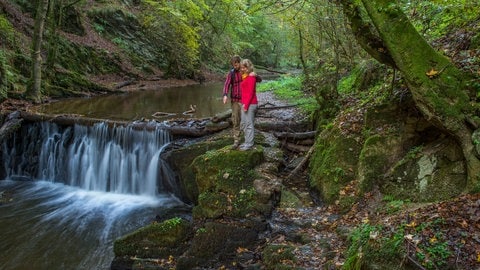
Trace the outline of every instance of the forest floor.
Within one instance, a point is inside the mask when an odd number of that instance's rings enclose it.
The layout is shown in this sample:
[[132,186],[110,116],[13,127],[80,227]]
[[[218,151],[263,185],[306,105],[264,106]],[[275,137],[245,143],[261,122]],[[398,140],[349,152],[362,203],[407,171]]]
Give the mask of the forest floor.
[[[377,190],[365,194],[347,211],[336,202],[330,205],[323,204],[309,188],[308,179],[308,169],[306,168],[294,177],[282,183],[299,194],[310,194],[311,204],[304,207],[296,208],[280,207],[275,210],[270,220],[271,234],[266,239],[266,243],[288,247],[294,247],[293,252],[295,259],[282,261],[282,264],[301,269],[341,269],[351,258],[352,253],[367,261],[373,252],[356,248],[351,249],[351,232],[357,230],[362,238],[356,241],[367,241],[380,250],[381,245],[395,240],[398,252],[387,253],[386,245],[383,255],[389,260],[398,262],[395,269],[406,269],[400,267],[408,265],[410,269],[447,269],[480,270],[480,193],[472,194],[465,194],[447,201],[431,203],[414,203],[407,201],[389,200]],[[344,196],[358,197],[354,181],[339,192]],[[270,92],[267,97],[270,103],[281,104]],[[295,110],[290,110],[285,115],[300,113]],[[287,153],[288,159],[293,160],[296,156]],[[257,252],[261,252],[264,246],[257,247]],[[358,118],[354,113],[347,117]],[[295,114],[296,119],[302,118]]]

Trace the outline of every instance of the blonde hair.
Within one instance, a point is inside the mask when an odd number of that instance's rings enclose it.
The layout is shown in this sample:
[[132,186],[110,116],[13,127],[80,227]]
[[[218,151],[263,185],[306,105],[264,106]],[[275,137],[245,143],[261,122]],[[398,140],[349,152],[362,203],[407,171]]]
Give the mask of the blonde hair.
[[254,67],[252,62],[248,59],[243,59],[243,61],[242,59],[240,63],[242,67],[243,66],[247,68],[247,72],[250,73],[254,71]]

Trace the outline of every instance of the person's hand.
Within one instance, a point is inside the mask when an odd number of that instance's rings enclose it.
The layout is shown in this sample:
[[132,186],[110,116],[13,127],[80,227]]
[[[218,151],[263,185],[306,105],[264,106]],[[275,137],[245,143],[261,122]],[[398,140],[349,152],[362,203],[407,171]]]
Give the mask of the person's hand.
[[256,73],[254,72],[252,72],[248,75],[251,76],[256,77]]
[[223,102],[225,105],[228,99],[228,97],[227,96],[223,96]]

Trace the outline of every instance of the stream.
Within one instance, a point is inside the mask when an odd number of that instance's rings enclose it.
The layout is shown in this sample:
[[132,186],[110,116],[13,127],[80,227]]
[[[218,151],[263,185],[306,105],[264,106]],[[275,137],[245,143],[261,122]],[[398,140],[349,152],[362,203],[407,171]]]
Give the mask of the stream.
[[[70,127],[58,126],[52,123],[25,124],[13,137],[1,145],[3,166],[1,170],[4,180],[0,180],[0,241],[2,248],[0,255],[0,269],[40,269],[109,269],[113,257],[113,242],[118,238],[152,222],[155,218],[174,213],[187,213],[191,208],[181,200],[175,182],[175,175],[160,155],[171,139],[168,133],[162,130],[161,125],[154,131],[135,130],[128,127],[109,128],[104,122],[88,127],[77,125]],[[146,91],[87,99],[79,98],[42,105],[38,110],[45,113],[70,113],[105,119],[129,120],[146,117],[157,111],[171,112],[178,116],[192,104],[198,104],[194,117],[210,117],[229,108],[229,104],[225,105],[221,102],[221,85],[203,85],[199,86],[164,89],[160,91]]]

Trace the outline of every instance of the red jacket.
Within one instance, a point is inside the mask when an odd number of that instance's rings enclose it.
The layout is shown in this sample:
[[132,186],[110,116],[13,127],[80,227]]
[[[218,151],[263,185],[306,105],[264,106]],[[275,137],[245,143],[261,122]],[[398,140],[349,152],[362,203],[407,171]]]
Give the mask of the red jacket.
[[248,76],[241,82],[240,86],[241,90],[241,101],[244,110],[248,110],[249,106],[252,104],[258,104],[258,102],[256,94],[256,77],[254,76]]

